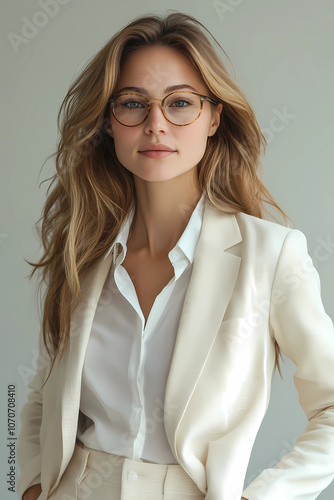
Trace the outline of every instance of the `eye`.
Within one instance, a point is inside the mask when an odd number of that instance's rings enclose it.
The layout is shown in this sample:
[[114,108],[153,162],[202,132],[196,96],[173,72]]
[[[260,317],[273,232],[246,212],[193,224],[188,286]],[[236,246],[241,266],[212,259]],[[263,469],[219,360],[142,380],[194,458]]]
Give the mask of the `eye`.
[[[141,106],[145,106],[144,104],[137,101],[131,100],[127,100],[129,101],[122,102],[121,105],[130,109],[137,109]],[[129,105],[131,106],[128,106]],[[132,106],[133,105],[135,106]]]
[[189,107],[186,105],[191,105],[194,103],[190,100],[186,99],[181,98],[183,99],[177,99],[172,103],[168,105],[170,106],[174,106],[174,104],[178,103],[185,104],[185,106],[183,105],[179,106],[179,105],[174,107]]

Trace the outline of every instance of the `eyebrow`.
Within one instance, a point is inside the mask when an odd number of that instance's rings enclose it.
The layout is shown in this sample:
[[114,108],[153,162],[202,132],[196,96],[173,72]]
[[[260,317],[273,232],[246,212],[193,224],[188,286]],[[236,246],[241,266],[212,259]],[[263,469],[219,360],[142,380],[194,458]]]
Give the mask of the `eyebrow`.
[[[164,92],[168,93],[171,92],[187,88],[192,90],[193,91],[198,92],[195,88],[187,84],[178,84],[180,85],[175,85],[165,88]],[[128,91],[137,92],[146,95],[149,93],[144,88],[131,86],[129,87],[124,87],[116,93],[122,93],[120,92]]]

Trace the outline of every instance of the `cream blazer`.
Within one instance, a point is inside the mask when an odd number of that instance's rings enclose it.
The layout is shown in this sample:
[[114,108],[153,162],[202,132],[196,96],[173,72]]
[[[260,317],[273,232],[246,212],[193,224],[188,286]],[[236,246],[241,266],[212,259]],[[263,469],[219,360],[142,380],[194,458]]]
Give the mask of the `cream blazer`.
[[[324,310],[321,298],[319,276],[308,253],[306,238],[301,231],[242,213],[227,214],[218,210],[206,199],[201,232],[195,254],[192,273],[184,303],[165,392],[164,413],[166,434],[175,458],[205,495],[205,500],[240,500],[242,495],[251,500],[313,500],[334,479],[334,339],[333,322]],[[71,458],[75,446],[77,427],[83,414],[79,411],[82,368],[95,310],[113,258],[113,252],[104,255],[82,284],[82,300],[72,312],[70,343],[60,363],[55,365],[49,380],[40,391],[50,364],[42,363],[31,383],[28,399],[21,411],[21,431],[18,444],[19,471],[18,490],[20,497],[30,485],[41,481],[42,491],[39,500],[51,498]],[[275,467],[265,470],[244,490],[246,471],[254,441],[268,405],[275,357],[274,341],[297,366],[294,381],[308,424],[294,446]],[[47,357],[40,336],[41,358]]]

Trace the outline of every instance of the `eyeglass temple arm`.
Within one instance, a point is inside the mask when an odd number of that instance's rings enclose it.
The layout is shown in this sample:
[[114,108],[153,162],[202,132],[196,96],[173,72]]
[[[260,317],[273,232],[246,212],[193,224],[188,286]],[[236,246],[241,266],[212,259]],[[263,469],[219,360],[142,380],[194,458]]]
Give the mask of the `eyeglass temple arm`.
[[218,101],[215,101],[210,98],[206,96],[202,96],[204,95],[200,96],[205,100],[207,100],[213,104],[216,105],[220,104],[219,103]]

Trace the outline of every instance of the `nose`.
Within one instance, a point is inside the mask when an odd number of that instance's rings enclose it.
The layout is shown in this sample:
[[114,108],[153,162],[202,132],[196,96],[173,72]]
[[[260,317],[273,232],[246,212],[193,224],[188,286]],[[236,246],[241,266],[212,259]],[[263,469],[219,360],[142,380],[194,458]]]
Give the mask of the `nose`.
[[156,132],[166,130],[169,123],[164,116],[162,110],[161,106],[159,102],[156,101],[151,103],[150,111],[144,123],[145,131],[151,131]]

